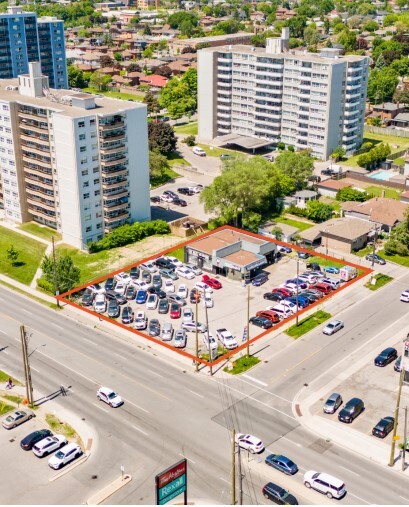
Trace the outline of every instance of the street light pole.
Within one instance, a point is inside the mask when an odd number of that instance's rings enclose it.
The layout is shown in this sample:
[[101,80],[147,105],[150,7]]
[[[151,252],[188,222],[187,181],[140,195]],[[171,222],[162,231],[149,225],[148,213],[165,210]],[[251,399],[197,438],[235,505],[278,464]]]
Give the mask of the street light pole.
[[405,407],[404,426],[404,438],[403,443],[402,462],[402,471],[405,471],[406,465],[405,461],[406,457],[406,449],[407,429],[407,407]]
[[250,321],[250,283],[248,284],[247,297],[247,354],[248,358],[250,354],[249,352],[250,330],[250,325],[249,327]]
[[[54,236],[52,236],[52,245],[53,265],[53,271],[54,283],[55,295],[57,296],[59,295],[58,282],[57,277],[56,262],[55,249],[54,240]],[[57,299],[57,304],[58,308],[60,306],[58,297]]]
[[233,427],[232,434],[232,491],[231,504],[235,506],[236,500],[236,488],[235,459],[236,448],[235,435],[235,430]]
[[199,370],[199,365],[198,358],[199,354],[198,349],[198,305],[199,293],[197,292],[195,296],[195,320],[196,322],[195,337],[196,353],[195,370],[197,373]]
[[297,255],[297,270],[296,289],[296,326],[300,325],[299,324],[299,314],[298,316],[299,308],[299,278],[298,280],[299,274],[299,258]]
[[402,361],[401,366],[401,370],[399,380],[399,384],[397,400],[396,404],[394,422],[391,448],[390,459],[388,464],[390,467],[394,466],[395,452],[396,441],[395,439],[397,431],[399,411],[400,401],[403,382],[404,374],[405,370],[403,366]]
[[373,250],[372,260],[371,265],[372,268],[374,268],[375,256],[376,249],[377,233],[377,228],[375,224],[374,233]]

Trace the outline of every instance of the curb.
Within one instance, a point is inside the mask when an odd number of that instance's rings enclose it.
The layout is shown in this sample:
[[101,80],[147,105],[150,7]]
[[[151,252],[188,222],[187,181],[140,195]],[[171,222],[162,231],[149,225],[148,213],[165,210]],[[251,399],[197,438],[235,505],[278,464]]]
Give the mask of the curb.
[[85,462],[89,457],[91,453],[90,452],[86,452],[81,458],[75,461],[72,465],[65,468],[63,469],[65,470],[60,471],[49,479],[49,482],[52,482],[62,477],[73,470],[78,466]]
[[132,481],[132,475],[126,474],[122,477],[120,477],[91,497],[86,501],[86,505],[98,505],[100,504],[124,486],[128,484]]

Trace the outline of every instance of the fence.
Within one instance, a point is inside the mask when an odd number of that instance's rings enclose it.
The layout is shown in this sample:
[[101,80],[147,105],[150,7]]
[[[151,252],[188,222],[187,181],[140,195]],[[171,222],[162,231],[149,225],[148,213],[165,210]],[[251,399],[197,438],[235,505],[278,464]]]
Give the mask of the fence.
[[349,178],[367,183],[371,185],[381,185],[385,187],[392,188],[399,190],[405,190],[408,188],[405,183],[399,183],[385,180],[380,181],[357,172],[348,170],[342,174],[342,177]]
[[383,128],[384,127],[379,127],[367,125],[364,126],[364,131],[376,134],[386,135],[390,135],[396,137],[409,137],[409,129],[395,129],[387,127]]

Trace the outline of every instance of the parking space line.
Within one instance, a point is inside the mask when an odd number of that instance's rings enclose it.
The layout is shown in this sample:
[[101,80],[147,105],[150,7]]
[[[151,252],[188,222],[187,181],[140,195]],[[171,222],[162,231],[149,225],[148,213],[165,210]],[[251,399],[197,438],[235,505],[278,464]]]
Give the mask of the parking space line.
[[188,391],[197,396],[201,398],[204,398],[204,396],[200,394],[189,389]]
[[146,436],[148,436],[150,435],[139,428],[133,425],[132,424],[132,428],[133,428]]
[[353,471],[348,468],[345,467],[341,465],[339,465],[341,469],[342,468],[348,472],[359,477],[360,477],[360,474],[357,473]]
[[269,386],[268,385],[268,384],[261,381],[249,375],[245,374],[244,374],[241,376],[249,379],[256,383],[257,383],[265,387]]
[[196,462],[180,453],[179,452],[179,456],[180,456],[193,463],[194,464],[196,464]]

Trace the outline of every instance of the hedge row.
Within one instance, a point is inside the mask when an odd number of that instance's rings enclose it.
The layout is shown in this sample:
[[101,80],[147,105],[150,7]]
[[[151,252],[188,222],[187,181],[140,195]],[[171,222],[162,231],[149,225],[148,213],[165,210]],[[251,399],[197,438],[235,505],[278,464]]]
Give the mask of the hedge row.
[[131,225],[127,224],[118,227],[99,241],[88,243],[89,253],[95,253],[101,251],[123,246],[139,241],[149,236],[168,234],[170,231],[169,225],[164,220],[156,220],[148,222],[136,222]]

